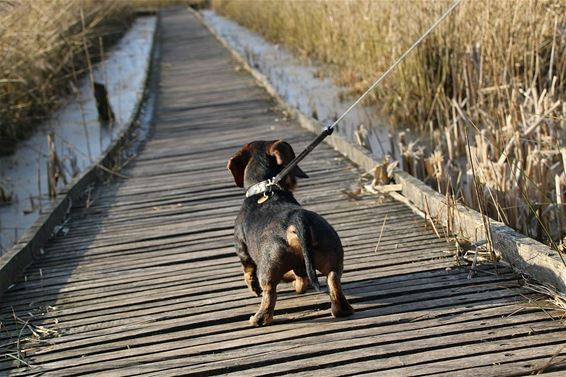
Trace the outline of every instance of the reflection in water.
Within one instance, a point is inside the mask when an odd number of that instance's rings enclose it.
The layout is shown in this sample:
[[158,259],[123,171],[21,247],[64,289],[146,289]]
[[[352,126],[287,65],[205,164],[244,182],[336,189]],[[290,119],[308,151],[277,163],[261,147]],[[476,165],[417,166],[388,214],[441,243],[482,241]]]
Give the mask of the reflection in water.
[[[95,81],[105,84],[115,117],[113,125],[101,125],[98,119],[98,114],[88,75],[80,81],[78,87],[73,87],[74,95],[68,97],[58,111],[42,124],[30,138],[19,143],[14,155],[0,158],[0,184],[13,194],[11,204],[0,206],[0,255],[11,246],[36,219],[43,209],[48,207],[47,158],[49,152],[47,147],[48,133],[53,132],[56,153],[61,161],[63,173],[68,179],[88,167],[109,145],[111,141],[130,120],[138,101],[143,94],[145,75],[149,63],[153,35],[156,25],[156,16],[144,16],[136,19],[131,28],[115,46],[108,51],[106,59],[94,67],[93,74]],[[59,188],[65,183],[60,181]]]

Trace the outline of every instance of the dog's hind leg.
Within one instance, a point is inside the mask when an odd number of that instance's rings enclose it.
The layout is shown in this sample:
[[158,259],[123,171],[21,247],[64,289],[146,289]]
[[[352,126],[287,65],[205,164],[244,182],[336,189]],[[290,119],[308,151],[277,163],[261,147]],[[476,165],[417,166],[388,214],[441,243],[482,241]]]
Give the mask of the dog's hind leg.
[[353,307],[349,303],[343,293],[341,285],[341,273],[337,271],[330,271],[327,276],[327,281],[331,303],[331,312],[334,317],[346,317],[352,315],[354,311]]
[[277,285],[278,281],[276,282],[270,280],[262,279],[260,276],[260,284],[263,291],[262,294],[262,301],[259,309],[256,314],[250,317],[249,322],[254,326],[262,326],[269,325],[272,321],[277,297],[276,290]]
[[293,270],[291,270],[289,271],[283,275],[282,280],[288,283],[292,283],[295,280],[296,276]]
[[298,294],[302,294],[305,293],[309,286],[309,280],[305,273],[299,274],[292,270],[284,274],[283,279],[284,281],[292,283],[293,287]]
[[296,293],[301,294],[305,293],[309,286],[309,280],[307,276],[301,276],[297,274],[295,274],[296,277],[292,284],[296,292]]

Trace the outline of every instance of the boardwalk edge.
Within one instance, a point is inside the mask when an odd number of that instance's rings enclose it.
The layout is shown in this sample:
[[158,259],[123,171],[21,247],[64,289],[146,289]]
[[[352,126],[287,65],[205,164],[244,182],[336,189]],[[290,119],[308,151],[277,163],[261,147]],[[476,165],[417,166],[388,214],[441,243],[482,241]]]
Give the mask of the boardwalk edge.
[[136,126],[144,104],[148,96],[148,88],[155,63],[160,23],[160,14],[156,12],[156,26],[154,32],[150,52],[148,56],[149,62],[146,69],[144,81],[144,88],[142,94],[138,99],[134,109],[126,126],[106,149],[97,160],[65,186],[47,211],[39,216],[34,223],[10,249],[7,253],[0,256],[0,298],[21,275],[27,266],[31,264],[34,258],[43,253],[42,248],[52,236],[56,229],[64,220],[74,203],[80,200],[91,186],[108,175],[109,167],[112,167]]
[[[540,282],[551,286],[562,293],[566,294],[566,267],[555,250],[535,240],[515,231],[502,223],[489,219],[494,248],[497,255],[519,272],[529,276]],[[416,178],[401,170],[397,170],[394,174],[394,181],[403,185],[402,194],[418,208],[449,229],[460,234],[473,241],[486,239],[485,228],[480,214],[476,211],[458,204],[449,203],[448,199]],[[284,99],[278,94],[265,75],[249,65],[245,59],[234,49],[213,28],[208,25],[198,11],[188,8],[202,24],[232,55],[276,101],[278,105],[295,118],[302,127],[318,135],[323,130],[322,125],[315,119],[307,116],[295,108],[286,103]],[[340,135],[333,134],[324,140],[337,151],[364,170],[371,172],[379,162],[369,151],[359,146],[352,144]]]

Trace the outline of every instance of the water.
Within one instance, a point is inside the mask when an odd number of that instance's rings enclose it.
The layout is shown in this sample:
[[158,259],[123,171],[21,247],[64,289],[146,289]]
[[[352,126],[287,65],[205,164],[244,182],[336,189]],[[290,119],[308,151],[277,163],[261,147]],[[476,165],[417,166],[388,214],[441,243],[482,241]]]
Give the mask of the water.
[[[149,62],[153,36],[157,20],[155,16],[143,16],[136,19],[129,30],[115,46],[105,53],[107,58],[93,67],[94,80],[105,84],[111,105],[116,118],[112,127],[100,124],[91,87],[89,74],[81,79],[74,93],[65,99],[60,109],[42,124],[38,128],[30,138],[19,143],[16,151],[12,156],[0,157],[0,184],[13,194],[11,203],[0,206],[0,254],[12,246],[28,227],[32,225],[42,211],[48,208],[47,158],[48,154],[47,138],[48,132],[54,132],[56,151],[65,168],[65,173],[68,178],[75,174],[84,170],[99,157],[125,125],[129,124],[138,102],[143,95],[145,76]],[[59,182],[59,188],[63,187],[63,182]]]
[[[280,96],[290,105],[307,115],[316,118],[324,126],[328,126],[354,102],[353,98],[348,102],[343,102],[339,99],[346,89],[335,84],[332,80],[325,78],[320,78],[318,73],[321,67],[315,65],[311,62],[299,59],[284,47],[267,42],[259,35],[209,10],[204,10],[201,14],[209,26],[214,30],[253,67],[265,75]],[[357,105],[337,127],[338,132],[354,143],[359,143],[355,133],[362,127],[367,131],[367,148],[379,159],[391,153],[391,145],[386,124],[376,117],[377,108]]]

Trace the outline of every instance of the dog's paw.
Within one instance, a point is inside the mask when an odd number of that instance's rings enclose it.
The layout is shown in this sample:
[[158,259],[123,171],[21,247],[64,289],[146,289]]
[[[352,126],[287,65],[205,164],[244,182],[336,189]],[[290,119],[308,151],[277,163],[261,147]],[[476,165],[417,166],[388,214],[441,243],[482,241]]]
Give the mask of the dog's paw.
[[332,303],[331,308],[331,312],[333,317],[337,318],[341,318],[350,316],[354,314],[354,309],[347,301],[340,304],[334,303]]
[[273,316],[266,313],[258,313],[250,317],[249,322],[251,325],[257,327],[270,325],[272,321],[273,317]]

